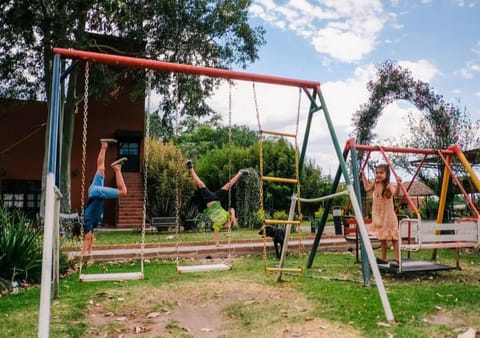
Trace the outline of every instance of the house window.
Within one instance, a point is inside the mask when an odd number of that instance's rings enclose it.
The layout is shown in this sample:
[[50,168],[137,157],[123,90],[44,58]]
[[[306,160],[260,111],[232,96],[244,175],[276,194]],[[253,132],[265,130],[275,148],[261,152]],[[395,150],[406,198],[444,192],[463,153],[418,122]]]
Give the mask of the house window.
[[139,154],[139,144],[137,143],[121,142],[120,145],[120,156],[130,156],[128,155],[138,156]]
[[4,207],[9,208],[16,208],[23,209],[24,203],[24,194],[6,193],[4,194],[3,195],[3,203]]
[[122,171],[127,172],[138,172],[140,167],[139,163],[140,157],[140,146],[139,142],[131,141],[119,141],[119,157],[127,157],[128,161],[124,165]]
[[2,191],[1,195],[4,208],[17,209],[22,210],[29,217],[35,217],[38,213],[40,208],[41,188],[41,181],[25,180],[2,180]]

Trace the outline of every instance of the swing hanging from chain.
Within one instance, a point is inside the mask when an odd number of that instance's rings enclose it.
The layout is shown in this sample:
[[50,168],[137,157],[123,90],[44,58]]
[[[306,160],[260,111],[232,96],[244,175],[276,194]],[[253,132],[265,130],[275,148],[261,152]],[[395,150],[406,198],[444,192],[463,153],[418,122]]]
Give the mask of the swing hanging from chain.
[[[146,206],[147,184],[147,172],[149,157],[149,133],[150,131],[149,120],[151,89],[151,80],[152,72],[150,69],[147,78],[146,94],[147,100],[147,116],[145,120],[145,136],[144,145],[145,149],[144,154],[144,184],[143,214],[141,230],[140,259],[140,271],[136,272],[126,272],[98,273],[88,274],[82,273],[83,265],[83,251],[80,258],[79,279],[82,282],[109,281],[138,280],[144,278],[144,261]],[[82,220],[84,216],[85,204],[85,183],[87,143],[88,119],[89,68],[89,62],[85,63],[85,78],[84,101],[83,117],[82,136],[82,155],[81,200]]]
[[[232,270],[231,257],[231,225],[228,229],[227,238],[228,236],[228,256],[226,262],[206,264],[186,265],[180,265],[179,255],[180,245],[180,236],[179,207],[180,203],[178,182],[179,180],[179,162],[180,154],[177,153],[175,180],[176,206],[176,269],[178,273],[191,273],[202,272],[223,271]],[[232,81],[229,79],[229,101],[228,103],[229,109],[228,150],[228,155],[229,161],[228,165],[229,169],[229,177],[231,177],[232,167],[231,155],[232,139],[232,129],[231,125],[232,109],[232,99],[231,95],[232,85]],[[175,98],[175,117],[176,121],[175,132],[175,139],[178,140],[178,132],[180,119],[179,108],[179,90],[178,75],[177,73],[175,84],[176,91],[174,92]],[[228,208],[231,209],[231,188],[228,195]],[[178,147],[176,147],[178,153]]]

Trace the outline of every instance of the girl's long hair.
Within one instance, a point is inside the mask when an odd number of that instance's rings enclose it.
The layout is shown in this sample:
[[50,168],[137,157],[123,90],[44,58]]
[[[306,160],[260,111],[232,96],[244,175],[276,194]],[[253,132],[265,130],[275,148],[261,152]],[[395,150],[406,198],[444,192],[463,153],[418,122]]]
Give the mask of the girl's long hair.
[[391,192],[387,187],[390,182],[390,169],[387,164],[378,164],[375,169],[382,169],[384,170],[386,174],[385,179],[382,183],[381,181],[382,187],[382,197],[387,198],[393,197]]

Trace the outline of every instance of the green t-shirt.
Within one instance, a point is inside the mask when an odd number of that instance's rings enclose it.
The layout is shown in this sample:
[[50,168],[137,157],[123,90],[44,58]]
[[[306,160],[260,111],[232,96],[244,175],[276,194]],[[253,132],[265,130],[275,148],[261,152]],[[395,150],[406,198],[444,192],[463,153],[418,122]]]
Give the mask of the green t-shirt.
[[219,201],[216,201],[208,207],[207,208],[204,212],[204,213],[213,223],[213,227],[218,230],[229,220],[231,216],[230,213],[223,209]]

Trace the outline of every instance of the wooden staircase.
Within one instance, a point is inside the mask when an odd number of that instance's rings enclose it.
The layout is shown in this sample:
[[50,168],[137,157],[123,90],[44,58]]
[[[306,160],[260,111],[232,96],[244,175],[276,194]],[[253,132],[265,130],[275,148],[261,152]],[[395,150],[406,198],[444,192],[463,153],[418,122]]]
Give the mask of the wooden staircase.
[[143,177],[142,173],[134,172],[129,173],[123,173],[124,180],[127,188],[127,195],[119,198],[118,203],[117,221],[116,228],[141,228],[143,220],[144,198],[144,192]]

